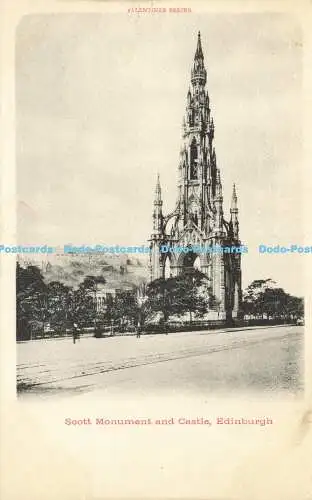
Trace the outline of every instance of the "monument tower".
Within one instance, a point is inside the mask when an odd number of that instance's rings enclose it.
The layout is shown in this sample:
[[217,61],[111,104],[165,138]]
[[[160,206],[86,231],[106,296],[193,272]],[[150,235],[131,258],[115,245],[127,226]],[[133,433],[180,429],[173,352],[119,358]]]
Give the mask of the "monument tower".
[[[214,141],[215,128],[211,113],[209,96],[206,89],[207,73],[205,68],[200,33],[198,33],[197,47],[191,72],[191,83],[187,95],[186,111],[183,121],[182,144],[180,152],[177,202],[174,210],[168,215],[163,215],[161,187],[159,176],[157,178],[153,216],[153,231],[150,239],[151,249],[150,259],[151,280],[170,276],[176,276],[196,266],[209,279],[209,288],[216,300],[213,309],[207,312],[207,317],[213,319],[225,319],[234,318],[239,315],[241,300],[241,253],[207,252],[198,252],[191,250],[196,246],[216,248],[240,247],[238,214],[236,188],[234,184],[230,212],[230,220],[226,221],[223,215],[223,201],[221,175],[217,162]],[[161,252],[161,245],[187,248],[191,251],[184,252],[174,251],[166,253]]]

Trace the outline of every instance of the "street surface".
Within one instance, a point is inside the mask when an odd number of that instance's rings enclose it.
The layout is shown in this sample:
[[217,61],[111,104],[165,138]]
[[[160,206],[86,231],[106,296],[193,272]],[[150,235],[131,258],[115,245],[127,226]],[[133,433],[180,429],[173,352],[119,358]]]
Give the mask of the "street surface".
[[71,338],[55,339],[45,339],[19,343],[17,347],[17,383],[20,396],[39,394],[43,396],[77,394],[94,390],[104,390],[110,394],[123,391],[137,391],[143,394],[189,392],[193,394],[199,392],[206,395],[252,392],[266,393],[285,392],[297,394],[303,390],[303,326],[279,326],[277,327],[227,330],[171,333],[167,335],[143,335],[138,339],[134,336],[124,336],[98,339],[91,337],[83,338],[74,344]]

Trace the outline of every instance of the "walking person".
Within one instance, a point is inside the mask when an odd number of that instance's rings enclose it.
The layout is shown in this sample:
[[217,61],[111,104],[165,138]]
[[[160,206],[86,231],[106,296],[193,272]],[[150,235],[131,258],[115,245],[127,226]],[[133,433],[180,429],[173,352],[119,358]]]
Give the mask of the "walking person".
[[141,327],[140,323],[137,324],[136,333],[136,338],[140,338],[141,334]]
[[78,325],[79,324],[75,323],[73,325],[73,342],[75,345],[77,338],[78,340],[79,335],[78,330]]

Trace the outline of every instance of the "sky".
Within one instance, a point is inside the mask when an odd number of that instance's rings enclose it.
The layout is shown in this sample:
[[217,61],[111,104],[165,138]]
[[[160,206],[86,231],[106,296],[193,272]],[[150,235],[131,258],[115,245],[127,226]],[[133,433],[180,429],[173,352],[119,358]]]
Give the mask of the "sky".
[[137,245],[146,244],[152,230],[153,199],[157,173],[161,180],[165,212],[173,208],[176,200],[178,166],[182,122],[198,33],[200,29],[208,77],[207,84],[215,127],[215,148],[223,185],[225,217],[228,217],[233,181],[237,187],[241,240],[250,250],[242,259],[243,288],[255,279],[272,278],[289,292],[301,295],[304,289],[303,266],[309,255],[259,255],[259,244],[276,245],[303,244],[302,152],[302,34],[294,18],[286,14],[268,13],[130,16],[125,13],[107,14],[52,14],[24,16],[16,31],[16,85],[18,240],[20,244],[114,244]]

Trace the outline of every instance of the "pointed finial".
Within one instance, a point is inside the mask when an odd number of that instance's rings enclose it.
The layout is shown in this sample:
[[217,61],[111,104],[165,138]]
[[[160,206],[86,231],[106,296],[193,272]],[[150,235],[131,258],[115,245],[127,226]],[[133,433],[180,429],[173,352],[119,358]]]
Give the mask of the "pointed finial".
[[233,187],[233,189],[231,207],[230,211],[231,215],[231,219],[233,234],[234,238],[238,239],[239,233],[238,211],[237,204],[237,200],[236,187],[234,182]]
[[233,191],[232,198],[237,200],[236,187],[234,182],[233,184]]
[[161,193],[160,176],[158,172],[157,175],[157,179],[156,183],[155,196],[157,200],[161,200]]
[[156,188],[159,189],[161,188],[160,183],[160,175],[158,172],[157,175]]
[[237,210],[237,200],[236,187],[234,182],[233,186],[232,197],[231,206],[231,210]]
[[198,31],[197,50],[196,48],[195,58],[203,58],[203,53],[201,43],[201,38],[200,31]]
[[216,173],[216,196],[218,197],[222,197],[222,186],[220,173],[220,169],[217,168]]
[[157,175],[157,179],[155,191],[154,205],[157,206],[161,207],[162,205],[161,187],[160,182],[160,177],[158,172]]

